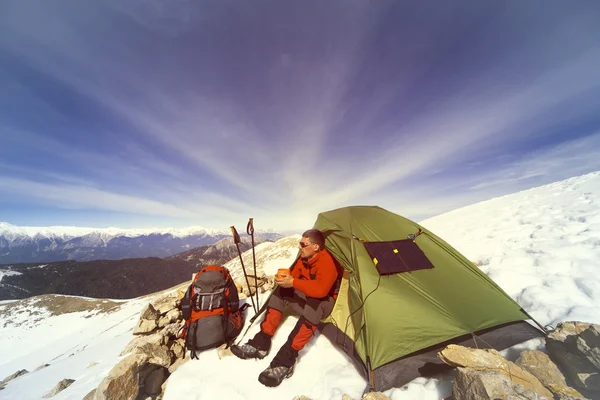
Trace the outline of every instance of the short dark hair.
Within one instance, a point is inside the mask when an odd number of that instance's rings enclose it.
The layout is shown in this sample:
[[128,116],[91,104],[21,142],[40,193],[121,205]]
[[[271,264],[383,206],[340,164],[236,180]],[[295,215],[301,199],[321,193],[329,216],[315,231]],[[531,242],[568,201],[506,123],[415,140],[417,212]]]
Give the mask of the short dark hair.
[[311,242],[312,244],[316,244],[320,246],[319,250],[321,250],[325,248],[325,240],[324,236],[320,230],[316,229],[312,229],[305,231],[302,235],[302,237],[308,238]]

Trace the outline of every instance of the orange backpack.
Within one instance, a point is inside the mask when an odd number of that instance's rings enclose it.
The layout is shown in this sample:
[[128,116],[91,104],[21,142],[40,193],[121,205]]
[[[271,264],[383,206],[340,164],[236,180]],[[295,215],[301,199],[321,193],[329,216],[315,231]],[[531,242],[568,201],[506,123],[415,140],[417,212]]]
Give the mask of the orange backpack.
[[190,356],[197,358],[196,351],[220,346],[226,342],[228,347],[241,331],[244,324],[242,311],[249,306],[245,304],[240,308],[237,288],[228,270],[224,267],[214,265],[202,267],[194,277],[192,283],[187,290],[181,304],[181,308],[185,324],[180,337],[185,338],[186,348],[191,351]]

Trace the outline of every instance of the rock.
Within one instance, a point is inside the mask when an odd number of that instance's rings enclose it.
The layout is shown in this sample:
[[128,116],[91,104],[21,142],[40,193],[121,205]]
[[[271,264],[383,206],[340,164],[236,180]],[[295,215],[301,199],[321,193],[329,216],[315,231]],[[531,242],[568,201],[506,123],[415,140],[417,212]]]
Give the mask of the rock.
[[577,340],[577,346],[580,351],[596,368],[600,370],[600,325],[596,325],[592,324],[580,334]]
[[82,400],[94,400],[95,394],[97,389],[94,389],[88,393]]
[[153,308],[157,311],[159,316],[164,315],[174,309],[177,309],[180,304],[180,300],[178,292],[172,292],[158,299],[153,302]]
[[158,326],[157,320],[140,319],[137,326],[134,329],[133,334],[136,335],[142,334],[149,333],[155,330]]
[[156,310],[154,306],[150,303],[141,311],[140,315],[140,319],[147,320],[158,320],[161,314],[158,310]]
[[342,400],[355,400],[355,399],[347,394],[345,394],[342,396]]
[[537,351],[523,351],[515,363],[525,370],[529,372],[539,379],[541,383],[557,396],[571,396],[575,398],[583,398],[583,396],[576,390],[567,386],[565,378],[556,365],[552,362],[547,354]]
[[301,396],[296,396],[292,399],[295,400],[312,400],[308,397],[303,395],[299,395]]
[[543,396],[537,393],[511,381],[500,369],[477,370],[472,368],[465,368],[459,367],[453,384],[453,400],[494,400],[498,399],[515,400],[553,400],[552,395],[547,396]]
[[157,399],[161,400],[164,396],[164,395],[166,388],[168,380],[169,379],[165,380],[161,386],[161,392]]
[[183,324],[178,322],[176,322],[165,326],[159,333],[168,339],[171,338],[177,338],[177,335],[179,331]]
[[139,336],[136,337],[126,345],[120,355],[122,356],[127,354],[131,352],[137,348],[141,347],[147,344],[157,345],[161,346],[163,339],[163,335],[158,332],[149,335]]
[[3,390],[5,388],[6,384],[2,382],[0,382],[0,390]]
[[25,369],[22,369],[8,376],[1,381],[1,382],[5,384],[12,380],[16,379],[18,377],[28,373],[29,371]]
[[558,324],[555,330],[548,334],[546,338],[546,348],[550,356],[558,365],[563,371],[567,377],[573,381],[576,386],[582,389],[592,391],[600,391],[600,369],[597,365],[599,361],[600,342],[598,333],[600,329],[600,325],[574,321],[563,322]]
[[[547,389],[543,385],[534,375],[522,369],[517,365],[503,358],[501,354],[492,349],[476,349],[455,345],[449,345],[445,349],[438,353],[438,357],[444,362],[449,365],[457,367],[464,367],[479,371],[496,371],[502,374],[515,385],[520,385],[527,391],[531,391],[549,399],[553,398],[552,393]],[[476,381],[482,381],[485,376],[477,377]],[[509,387],[513,387],[512,383]]]
[[[88,368],[90,368],[96,365],[99,365],[97,364],[99,363],[94,361],[90,363],[87,367]],[[121,355],[123,355],[122,353]]]
[[150,395],[161,394],[161,385],[163,384],[167,377],[165,368],[157,368],[150,372],[146,378],[144,382],[144,392]]
[[45,398],[49,398],[54,396],[68,387],[76,380],[70,379],[63,379],[47,394],[42,397]]
[[49,364],[43,364],[39,366],[33,371],[35,372],[47,367],[51,365]]
[[167,368],[171,365],[172,360],[168,348],[160,345],[149,343],[143,345],[133,349],[132,354],[143,354],[146,358],[148,363],[158,365]]
[[362,400],[391,400],[389,397],[384,394],[380,392],[368,392],[370,393],[366,393],[362,398]]
[[108,375],[102,380],[95,393],[94,400],[105,400],[114,399],[115,393],[119,393],[119,399],[126,400],[135,400],[138,395],[139,389],[138,383],[140,367],[147,362],[147,355],[137,353],[133,353],[125,358],[115,365]]
[[548,388],[553,392],[555,396],[555,400],[588,400],[576,390],[568,386],[561,386],[550,384]]
[[168,372],[171,374],[178,368],[190,360],[189,356],[188,358],[178,359],[168,368]]
[[179,340],[174,341],[170,348],[174,355],[177,359],[181,359],[185,357],[185,352],[184,341],[181,339],[177,339]]
[[168,324],[176,322],[182,318],[182,314],[180,310],[174,309],[173,309],[168,312],[167,312],[165,316],[161,317],[158,322],[158,327],[164,327]]

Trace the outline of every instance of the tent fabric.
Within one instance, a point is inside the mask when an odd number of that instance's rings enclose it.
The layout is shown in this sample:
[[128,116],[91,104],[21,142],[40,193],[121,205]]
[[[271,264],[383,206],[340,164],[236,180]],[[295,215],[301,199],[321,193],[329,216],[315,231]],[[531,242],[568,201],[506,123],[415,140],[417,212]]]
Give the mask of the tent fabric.
[[[470,334],[509,323],[529,319],[520,306],[486,275],[446,242],[415,222],[376,206],[356,206],[337,209],[319,214],[313,227],[325,233],[326,241],[325,246],[347,272],[345,280],[347,285],[339,299],[336,309],[329,321],[354,341],[356,353],[367,368],[374,370],[393,361],[438,344]],[[417,247],[431,264],[427,269],[411,270],[411,265],[399,265],[422,260],[409,245],[396,246],[393,250],[398,250],[399,264],[396,270],[403,272],[381,275],[367,246],[378,247],[377,243],[406,241],[408,238]],[[348,314],[352,321],[348,325]]]
[[417,352],[386,364],[373,371],[373,388],[378,391],[384,391],[394,387],[400,387],[419,377],[429,377],[441,372],[447,371],[452,368],[445,364],[436,355],[449,344],[455,344],[467,347],[478,348],[493,348],[499,351],[531,339],[540,338],[542,335],[538,329],[524,321],[519,321],[512,323],[462,336]]
[[[325,246],[344,270],[339,294],[332,314],[322,321],[321,331],[349,356],[370,383],[371,389],[382,391],[408,382],[421,374],[425,364],[435,364],[435,349],[450,343],[467,343],[475,335],[481,335],[489,347],[500,349],[522,342],[543,333],[523,321],[530,318],[519,305],[485,274],[446,242],[415,222],[376,206],[352,206],[320,213],[313,226],[325,235]],[[376,244],[369,249],[386,247],[376,245],[384,242],[403,243],[390,249],[398,255],[398,266],[391,265],[387,255],[385,273],[381,274],[366,246]]]

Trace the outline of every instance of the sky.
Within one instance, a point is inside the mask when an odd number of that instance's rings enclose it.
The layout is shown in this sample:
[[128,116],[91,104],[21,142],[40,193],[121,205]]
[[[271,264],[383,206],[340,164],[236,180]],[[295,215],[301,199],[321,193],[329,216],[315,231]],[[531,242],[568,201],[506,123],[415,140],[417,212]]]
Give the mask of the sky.
[[0,24],[0,221],[27,226],[57,225],[132,228],[200,226],[225,229],[253,218],[257,229],[295,230],[311,227],[319,212],[350,205],[378,205],[417,221],[482,200],[600,169],[600,32],[597,27],[600,5],[597,1],[560,2],[556,1],[453,2],[363,1],[354,0],[285,2],[271,1],[169,1],[116,0],[39,2],[3,0]]
[[[554,327],[561,321],[578,321],[600,324],[600,277],[597,273],[597,261],[600,257],[600,173],[593,173],[480,203],[425,220],[422,224],[471,260],[478,262],[483,271],[542,325]],[[96,387],[120,359],[119,355],[130,340],[139,315],[148,302],[157,299],[157,294],[142,298],[118,301],[122,307],[109,313],[94,311],[95,305],[108,301],[88,299],[90,306],[81,307],[82,300],[72,297],[73,304],[57,298],[68,309],[87,311],[58,313],[52,317],[44,308],[45,302],[36,297],[0,305],[0,380],[22,368],[31,372],[8,383],[0,398],[20,400],[40,399],[62,379],[75,379],[74,383],[52,399],[80,399]],[[234,355],[221,357],[217,349],[201,352],[199,360],[192,360],[177,369],[167,382],[164,400],[225,398],[234,400],[257,399],[291,399],[302,394],[314,400],[340,400],[345,393],[352,398],[360,398],[367,382],[352,365],[349,359],[324,336],[318,334],[301,352],[293,375],[276,388],[265,388],[256,378],[274,357],[274,351],[263,360],[239,360]],[[392,388],[384,393],[394,400],[437,400],[451,396],[453,373],[429,378],[420,377],[401,388]],[[261,243],[256,249],[258,272],[272,275],[283,265],[289,265],[297,255],[296,240],[282,239],[275,243]],[[545,351],[544,338],[529,341],[501,352],[508,360],[515,361],[524,348]],[[292,315],[285,319],[273,338],[273,349],[278,349],[284,342],[298,319]],[[236,276],[240,275],[240,263],[237,257],[224,265]],[[245,337],[238,337],[238,342],[244,342],[259,329],[258,319]],[[246,260],[253,258],[250,250],[243,254]],[[46,363],[51,366],[34,372],[37,367]],[[246,325],[252,314],[251,307],[246,318]],[[260,302],[266,301],[267,296],[261,293]]]

